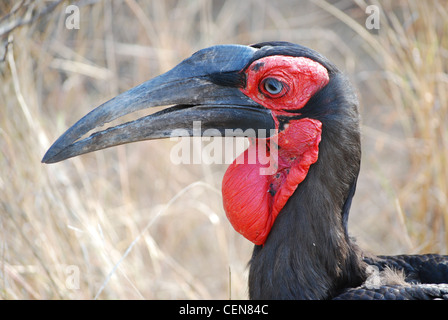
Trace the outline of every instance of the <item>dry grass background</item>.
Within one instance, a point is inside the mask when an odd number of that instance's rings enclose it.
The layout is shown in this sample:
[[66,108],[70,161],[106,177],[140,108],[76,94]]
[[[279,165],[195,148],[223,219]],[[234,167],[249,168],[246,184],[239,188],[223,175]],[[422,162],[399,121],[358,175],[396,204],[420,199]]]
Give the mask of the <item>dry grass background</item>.
[[[215,44],[232,43],[248,44],[268,40],[284,40],[304,44],[325,54],[350,76],[359,93],[363,123],[363,164],[349,225],[352,234],[364,248],[383,254],[437,252],[448,254],[448,131],[448,9],[447,1],[330,1],[233,1],[185,0],[153,1],[124,0],[56,1],[23,1],[0,2],[0,296],[4,299],[179,299],[246,299],[247,265],[252,245],[233,231],[226,219],[221,205],[220,184],[226,165],[172,165],[169,160],[172,141],[149,141],[108,149],[53,165],[44,165],[39,162],[52,142],[85,113],[108,99],[172,67],[198,49]],[[367,30],[365,8],[369,3],[381,7],[380,30]],[[80,29],[66,29],[66,6],[76,4],[80,11]]]

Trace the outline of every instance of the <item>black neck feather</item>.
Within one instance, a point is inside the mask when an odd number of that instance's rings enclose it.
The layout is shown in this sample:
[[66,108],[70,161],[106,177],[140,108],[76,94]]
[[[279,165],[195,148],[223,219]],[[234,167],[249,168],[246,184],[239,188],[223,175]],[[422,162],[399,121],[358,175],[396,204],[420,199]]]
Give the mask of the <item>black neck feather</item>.
[[328,299],[345,288],[360,285],[366,278],[360,250],[350,240],[347,230],[347,221],[352,199],[355,192],[361,157],[359,123],[356,98],[348,82],[340,73],[332,74],[329,84],[314,96],[302,110],[301,117],[308,117],[320,120],[323,125],[322,138],[319,148],[319,159],[311,167],[306,178],[298,187],[276,219],[269,236],[264,246],[256,246],[250,263],[249,286],[249,294],[252,299]]

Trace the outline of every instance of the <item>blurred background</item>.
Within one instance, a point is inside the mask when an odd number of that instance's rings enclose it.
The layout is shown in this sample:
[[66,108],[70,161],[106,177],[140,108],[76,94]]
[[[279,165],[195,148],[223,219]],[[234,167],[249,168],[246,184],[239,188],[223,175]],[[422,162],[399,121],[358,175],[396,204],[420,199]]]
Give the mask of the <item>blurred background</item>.
[[[9,299],[247,299],[247,266],[253,245],[232,229],[223,212],[220,190],[222,177],[227,165],[175,165],[170,162],[170,151],[175,142],[166,140],[135,143],[89,154],[52,165],[43,165],[40,161],[46,150],[68,127],[93,108],[118,94],[167,70],[203,47],[227,43],[250,44],[263,41],[282,40],[301,44],[317,50],[334,62],[350,77],[359,95],[362,118],[363,163],[349,222],[349,230],[362,247],[376,254],[448,253],[448,131],[448,1],[378,1],[348,0],[332,1],[196,0],[140,1],[136,0],[34,1],[0,1],[0,298]],[[369,4],[379,11],[366,11]]]

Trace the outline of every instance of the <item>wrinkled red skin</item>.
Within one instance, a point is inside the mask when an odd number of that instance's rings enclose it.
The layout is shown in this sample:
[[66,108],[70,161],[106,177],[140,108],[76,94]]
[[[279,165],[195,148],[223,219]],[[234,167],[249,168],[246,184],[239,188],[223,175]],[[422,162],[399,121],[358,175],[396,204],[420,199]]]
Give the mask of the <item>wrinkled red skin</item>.
[[[222,187],[224,208],[227,216],[235,230],[254,243],[260,245],[264,244],[277,216],[297,187],[305,178],[311,165],[318,160],[318,148],[321,137],[322,125],[320,121],[313,119],[305,118],[298,120],[291,120],[275,135],[267,139],[251,139],[249,148],[231,164],[224,175]],[[284,110],[300,110],[314,94],[328,83],[329,79],[327,70],[320,64],[310,59],[302,57],[270,56],[254,61],[246,71],[247,83],[242,92],[271,111],[278,131],[279,127],[278,115],[292,115]],[[266,77],[275,78],[284,84],[283,90],[274,96],[265,90],[261,84]],[[266,148],[260,148],[260,144],[265,144]],[[266,164],[266,156],[271,161]],[[254,163],[254,154],[258,155]]]

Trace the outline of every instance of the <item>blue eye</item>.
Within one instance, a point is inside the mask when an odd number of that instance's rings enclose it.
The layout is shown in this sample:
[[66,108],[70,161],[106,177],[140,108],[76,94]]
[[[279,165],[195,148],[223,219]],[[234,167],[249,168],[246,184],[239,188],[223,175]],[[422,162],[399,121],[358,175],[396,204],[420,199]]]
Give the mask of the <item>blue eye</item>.
[[267,78],[263,80],[262,85],[265,91],[270,94],[273,95],[277,95],[281,93],[284,87],[283,83],[280,81],[274,78]]

